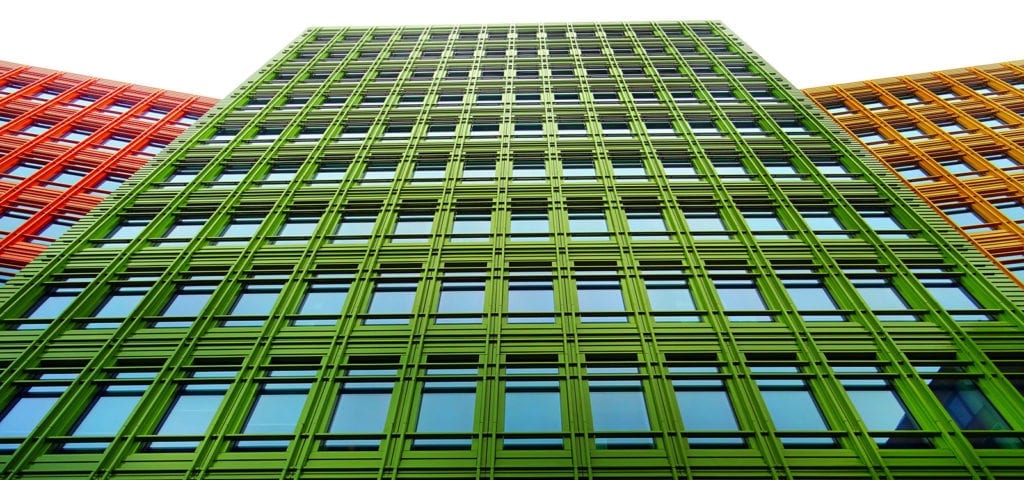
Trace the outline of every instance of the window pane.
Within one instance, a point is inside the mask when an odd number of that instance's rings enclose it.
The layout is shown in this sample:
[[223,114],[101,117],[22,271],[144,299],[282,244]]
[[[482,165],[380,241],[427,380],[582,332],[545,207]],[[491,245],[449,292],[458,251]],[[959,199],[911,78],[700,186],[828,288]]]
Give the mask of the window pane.
[[781,430],[807,430],[816,431],[828,429],[816,402],[809,391],[801,389],[785,390],[765,390],[763,387],[761,392],[776,429]]
[[199,435],[205,432],[218,408],[223,397],[223,393],[198,394],[187,393],[178,397],[158,429],[156,434],[165,435]]
[[[685,430],[690,431],[713,430],[722,430],[726,431],[739,430],[728,394],[723,390],[696,390],[686,389],[676,391],[676,396]],[[691,444],[708,442],[719,443],[722,439],[703,439],[699,437],[691,437],[688,439]]]
[[27,437],[55,403],[59,397],[23,397],[16,400],[13,406],[8,409],[5,416],[0,421],[0,437]]
[[901,430],[914,430],[918,428],[916,423],[906,410],[903,404],[895,393],[887,389],[867,390],[853,390],[848,388],[847,393],[868,430],[892,431]]

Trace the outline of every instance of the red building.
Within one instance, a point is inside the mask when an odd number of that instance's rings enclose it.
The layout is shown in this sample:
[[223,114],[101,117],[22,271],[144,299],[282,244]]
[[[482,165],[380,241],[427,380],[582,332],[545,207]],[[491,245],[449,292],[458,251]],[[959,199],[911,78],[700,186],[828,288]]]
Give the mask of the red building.
[[0,286],[12,276],[166,146],[216,103],[214,99],[0,61]]

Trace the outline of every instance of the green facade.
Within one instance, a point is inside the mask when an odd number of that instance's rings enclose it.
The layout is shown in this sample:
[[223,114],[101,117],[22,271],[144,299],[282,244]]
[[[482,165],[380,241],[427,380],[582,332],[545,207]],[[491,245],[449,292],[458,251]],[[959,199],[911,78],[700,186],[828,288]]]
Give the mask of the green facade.
[[715,22],[309,29],[0,291],[0,382],[0,473],[8,479],[71,479],[617,478],[845,478],[1024,478],[1024,294],[726,28]]

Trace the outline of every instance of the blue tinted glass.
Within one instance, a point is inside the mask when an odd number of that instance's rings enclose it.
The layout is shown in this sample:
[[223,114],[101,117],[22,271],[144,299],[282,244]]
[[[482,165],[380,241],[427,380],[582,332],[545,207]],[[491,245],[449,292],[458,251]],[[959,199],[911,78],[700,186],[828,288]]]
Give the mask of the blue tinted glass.
[[980,389],[973,379],[937,378],[929,381],[929,387],[959,427],[966,430],[1008,430],[1009,426],[1003,417]]
[[510,432],[554,432],[561,431],[561,415],[560,398],[556,385],[556,391],[507,391],[505,398],[505,415],[504,419],[505,431]]
[[163,316],[195,316],[199,314],[211,296],[211,292],[207,291],[201,292],[190,292],[184,291],[176,294],[168,304],[162,313]]
[[613,311],[620,312],[625,310],[621,289],[618,282],[577,282],[577,289],[580,311]]
[[428,391],[424,393],[421,402],[416,429],[417,432],[473,432],[475,404],[475,390],[468,391]]
[[56,402],[58,397],[51,397],[23,397],[16,400],[13,406],[9,408],[5,416],[0,421],[0,437],[27,437],[35,427]]
[[907,304],[896,290],[884,280],[860,280],[854,283],[858,291],[872,310],[902,310],[907,308]]
[[648,298],[650,302],[652,310],[659,311],[692,310],[696,308],[692,296],[688,290],[686,280],[649,280],[645,281]]
[[339,397],[335,415],[328,432],[337,433],[370,433],[383,432],[391,398],[391,392],[372,392],[346,391]]
[[822,286],[816,286],[812,284],[790,284],[786,283],[786,289],[797,309],[798,310],[832,310],[837,307],[830,293]]
[[763,310],[766,308],[762,298],[759,292],[752,281],[744,280],[737,280],[735,281],[716,281],[715,284],[719,297],[725,310]]
[[550,284],[551,283],[537,282],[542,284],[528,287],[519,287],[514,284],[510,284],[508,299],[508,312],[549,312],[554,311],[554,299]]
[[40,302],[31,312],[26,315],[26,318],[35,319],[50,319],[55,318],[66,310],[66,309],[75,299],[77,295],[58,295],[52,294]]
[[761,394],[775,426],[779,430],[807,430],[814,431],[827,430],[828,428],[815,401],[810,392],[804,389],[774,390],[766,390],[762,388]]
[[304,297],[297,313],[304,314],[320,314],[327,315],[340,313],[347,297],[348,289],[348,285],[311,285]]
[[601,432],[618,431],[647,431],[650,427],[643,394],[639,381],[631,382],[614,382],[619,388],[604,388],[603,382],[591,381],[590,396],[593,422],[595,431]]
[[264,315],[270,312],[280,292],[281,287],[277,285],[252,285],[247,288],[238,299],[232,309],[231,315]]
[[141,398],[141,394],[137,395],[107,395],[99,397],[82,419],[78,423],[71,435],[75,436],[112,436],[116,434]]
[[857,390],[847,388],[847,393],[868,430],[890,431],[901,430],[914,430],[918,428],[915,421],[906,410],[903,404],[893,391],[887,389]]
[[111,296],[93,315],[94,317],[111,318],[124,318],[131,314],[139,304],[144,296],[144,293],[136,294],[120,294]]
[[407,314],[412,311],[414,303],[416,284],[382,284],[377,286],[374,291],[368,311],[368,313],[377,314]]
[[442,289],[437,312],[446,313],[477,312],[482,312],[484,308],[484,286],[482,283],[477,285],[467,284],[466,286],[454,288],[450,287],[446,284]]
[[208,393],[200,394],[188,393],[179,396],[165,417],[156,433],[162,435],[197,435],[205,432],[219,406],[224,394],[220,393]]
[[254,434],[281,434],[290,433],[294,431],[306,399],[307,392],[295,393],[288,393],[264,392],[258,398],[243,429],[243,433]]
[[[675,391],[685,429],[693,431],[706,430],[738,430],[736,419],[727,393],[723,390],[695,390],[688,389]],[[691,438],[691,442],[695,439]]]

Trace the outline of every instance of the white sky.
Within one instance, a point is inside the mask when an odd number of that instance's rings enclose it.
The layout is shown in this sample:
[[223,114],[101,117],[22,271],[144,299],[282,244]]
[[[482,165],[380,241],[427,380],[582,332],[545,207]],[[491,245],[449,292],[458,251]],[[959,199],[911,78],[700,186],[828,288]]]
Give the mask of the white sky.
[[4,24],[0,31],[0,59],[4,60],[220,98],[227,94],[309,26],[668,20],[721,20],[799,88],[1020,59],[1024,58],[1024,41],[1020,24],[1024,14],[1024,0],[841,0],[589,0],[439,0],[435,1],[343,0],[230,1],[226,0],[59,0],[35,1],[7,0],[2,8]]

